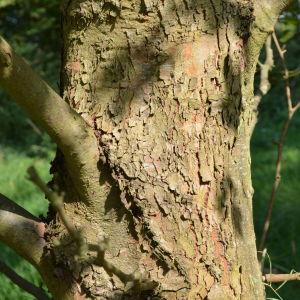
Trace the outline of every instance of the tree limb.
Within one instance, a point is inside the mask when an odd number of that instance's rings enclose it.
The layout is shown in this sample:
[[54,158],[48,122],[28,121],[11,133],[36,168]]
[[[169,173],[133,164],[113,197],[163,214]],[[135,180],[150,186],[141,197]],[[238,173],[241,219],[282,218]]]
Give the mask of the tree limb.
[[282,282],[296,280],[300,280],[300,273],[292,273],[290,274],[264,274],[263,277],[263,281],[266,282],[272,283],[277,282]]
[[[88,126],[82,118],[48,85],[35,73],[25,61],[15,53],[4,39],[0,36],[0,84],[16,103],[22,107],[34,121],[46,131],[57,144],[65,157],[70,174],[75,186],[80,187],[79,194],[87,201],[99,185],[95,186],[99,181],[99,172],[97,168],[98,156],[97,157],[98,149],[97,141],[92,128]],[[93,181],[95,185],[94,189],[91,189]]]
[[43,252],[43,248],[45,245],[45,241],[43,237],[45,229],[45,225],[40,221],[25,210],[1,194],[0,195],[0,240],[7,245],[32,264],[38,268],[39,267]]
[[35,217],[18,205],[1,194],[0,195],[0,241],[4,243],[33,265],[40,273],[50,292],[55,295],[60,295],[57,299],[74,299],[72,287],[75,284],[69,273],[62,271],[64,277],[62,283],[60,278],[57,278],[55,271],[55,266],[50,255],[43,250],[46,243],[44,239],[45,225]]
[[23,290],[32,295],[37,299],[40,300],[48,300],[49,298],[43,289],[37,287],[33,284],[20,276],[12,269],[2,261],[0,259],[0,272],[2,273],[9,278],[12,282],[18,286]]
[[290,4],[292,0],[254,0],[253,5],[254,5],[253,16],[253,23],[251,24],[249,41],[248,42],[249,48],[248,58],[249,62],[255,62],[258,55],[259,55],[261,47],[265,42],[268,35],[274,31],[274,27],[281,12]]
[[[25,109],[32,119],[36,121],[40,126],[44,128],[59,146],[63,150],[68,147],[73,149],[77,147],[73,138],[88,138],[89,130],[81,117],[66,104],[56,92],[41,79],[30,67],[25,61],[15,53],[4,39],[0,37],[0,81],[1,85],[6,91],[19,105]],[[68,124],[67,129],[65,124]]]
[[293,0],[255,0],[254,2],[256,21],[255,19],[256,26],[258,26],[262,32],[268,32],[268,33],[272,32],[275,24],[280,14],[292,1]]

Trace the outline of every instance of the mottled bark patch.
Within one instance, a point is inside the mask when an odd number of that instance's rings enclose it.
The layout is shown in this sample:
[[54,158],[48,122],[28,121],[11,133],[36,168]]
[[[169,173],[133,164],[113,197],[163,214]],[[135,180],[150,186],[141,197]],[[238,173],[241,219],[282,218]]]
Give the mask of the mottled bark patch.
[[[107,216],[108,211],[118,213],[114,205],[106,212],[104,203],[102,214],[93,217],[107,234],[111,235],[113,246],[107,253],[125,272],[132,259],[136,268],[147,278],[159,284],[151,293],[161,295],[162,299],[222,299],[246,299],[248,295],[255,295],[256,299],[261,299],[262,291],[261,285],[252,286],[252,278],[259,278],[259,270],[255,262],[255,245],[251,213],[251,189],[249,152],[250,122],[253,114],[250,108],[252,86],[245,87],[244,79],[248,69],[246,49],[253,17],[253,1],[181,1],[135,0],[131,1],[73,1],[65,11],[64,26],[65,30],[64,71],[64,97],[95,130],[98,137],[102,172],[109,168],[118,191],[113,201],[118,201],[126,212],[121,222],[115,215],[110,220]],[[106,275],[99,269],[99,283],[93,283],[93,288],[85,284],[85,290],[95,297],[123,289],[116,278],[107,288],[101,281]],[[124,253],[124,261],[121,254],[130,242],[135,252],[134,258]],[[133,231],[123,229],[132,225]],[[88,276],[97,272],[91,269]],[[118,241],[112,236],[117,233]]]

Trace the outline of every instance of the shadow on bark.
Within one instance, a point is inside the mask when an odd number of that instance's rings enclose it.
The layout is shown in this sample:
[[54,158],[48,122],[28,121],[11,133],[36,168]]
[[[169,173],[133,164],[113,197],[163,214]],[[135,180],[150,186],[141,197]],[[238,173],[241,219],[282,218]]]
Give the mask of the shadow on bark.
[[221,184],[221,191],[217,197],[218,199],[217,203],[219,204],[218,207],[218,212],[224,216],[230,214],[232,222],[232,225],[235,231],[239,236],[243,236],[243,219],[242,210],[239,206],[237,202],[238,200],[237,189],[234,185],[231,178],[227,176],[223,181]]
[[[105,67],[103,78],[101,78],[104,88],[114,89],[114,93],[111,96],[112,101],[108,104],[107,112],[116,124],[122,122],[138,89],[144,90],[149,82],[160,83],[160,67],[168,61],[173,62],[172,55],[163,50],[158,51],[156,47],[160,44],[164,43],[167,37],[163,29],[163,15],[159,23],[150,29],[152,33],[147,38],[147,43],[133,46],[132,49],[118,51],[113,58],[109,59],[113,62]],[[203,14],[206,26],[206,30],[203,34],[215,35],[219,38],[219,29],[224,28],[229,22],[225,17],[221,15],[221,11],[229,9],[239,13],[238,18],[234,18],[229,21],[233,24],[234,30],[239,31],[244,44],[241,47],[245,46],[249,37],[250,27],[252,19],[249,15],[252,11],[251,3],[243,6],[229,1],[217,1],[209,0],[210,6],[207,6],[207,1],[189,0],[191,1],[182,1],[180,5],[176,5],[172,4],[165,15],[171,14],[175,11],[179,12],[178,15],[178,21],[180,25],[180,18],[188,20],[193,10]],[[221,107],[224,124],[228,127],[236,131],[239,125],[239,121],[242,108],[241,98],[241,70],[237,70],[229,53],[225,60],[224,74],[226,79],[226,89],[231,99],[219,99],[218,103]],[[147,58],[147,60],[142,61],[140,70],[129,78],[127,77],[126,70],[131,65],[133,69],[131,57],[140,57]],[[215,103],[208,99],[206,107],[209,115]],[[118,13],[114,20],[108,18],[107,23],[116,23],[122,12],[118,10]],[[141,11],[143,15],[147,15],[148,11],[143,0],[141,6]],[[238,90],[234,90],[233,83],[238,86]],[[241,32],[241,24],[244,29],[246,30]],[[114,25],[110,31],[114,32]],[[221,7],[220,12],[218,7]]]

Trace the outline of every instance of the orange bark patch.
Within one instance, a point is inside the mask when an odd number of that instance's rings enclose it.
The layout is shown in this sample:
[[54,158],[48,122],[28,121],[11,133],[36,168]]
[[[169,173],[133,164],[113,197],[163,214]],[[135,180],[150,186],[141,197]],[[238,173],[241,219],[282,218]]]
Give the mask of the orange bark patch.
[[199,70],[195,64],[191,63],[191,65],[187,67],[186,71],[189,76],[195,76],[197,75],[199,71],[197,70]]
[[36,229],[39,236],[39,237],[44,238],[45,230],[45,224],[41,222],[37,224]]
[[72,73],[77,73],[81,71],[81,63],[79,61],[76,61],[69,63],[67,68],[70,70],[71,70]]
[[192,57],[193,49],[193,45],[190,43],[186,44],[186,45],[184,49],[184,57],[186,60],[190,60]]
[[194,50],[195,46],[193,43],[189,43],[185,45],[183,51],[183,57],[185,65],[185,71],[188,76],[192,77],[196,77],[199,75],[200,71],[200,62],[195,52],[196,51],[198,50],[197,47]]
[[224,255],[224,247],[222,243],[219,238],[218,234],[218,230],[215,228],[213,228],[212,231],[211,236],[214,246],[214,254],[216,259],[219,260],[223,269],[222,280],[224,285],[230,284],[229,283],[229,273],[230,269],[229,264],[227,260]]

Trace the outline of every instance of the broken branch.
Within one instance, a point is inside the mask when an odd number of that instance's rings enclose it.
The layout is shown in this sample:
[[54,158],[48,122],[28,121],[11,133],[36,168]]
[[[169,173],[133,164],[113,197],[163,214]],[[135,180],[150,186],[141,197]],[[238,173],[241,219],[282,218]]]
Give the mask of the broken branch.
[[45,243],[44,237],[45,226],[44,224],[25,210],[1,194],[0,195],[0,240],[10,247],[21,256],[37,267],[39,266],[42,256]]
[[281,282],[297,280],[300,280],[300,273],[293,273],[289,274],[264,274],[263,277],[263,281],[266,282],[270,283]]

